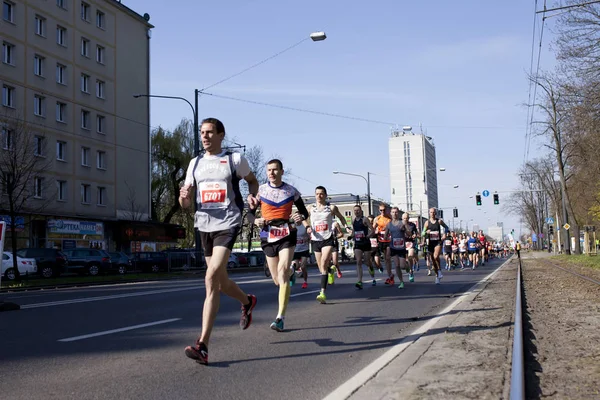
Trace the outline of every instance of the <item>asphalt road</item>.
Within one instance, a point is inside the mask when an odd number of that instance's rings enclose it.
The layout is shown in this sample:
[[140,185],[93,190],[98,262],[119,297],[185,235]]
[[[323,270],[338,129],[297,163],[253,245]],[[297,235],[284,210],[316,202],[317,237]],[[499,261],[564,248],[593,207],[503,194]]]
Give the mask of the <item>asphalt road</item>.
[[461,294],[500,265],[500,260],[495,260],[475,270],[445,271],[441,285],[435,285],[422,266],[413,284],[406,281],[405,290],[383,285],[383,275],[377,273],[378,285],[374,287],[365,282],[364,290],[358,292],[354,287],[356,274],[352,265],[343,265],[344,277],[327,290],[328,304],[322,305],[315,300],[319,286],[316,270],[312,270],[307,291],[294,286],[285,324],[286,332],[278,333],[268,328],[277,313],[277,290],[270,280],[257,273],[232,276],[244,290],[258,297],[251,328],[243,332],[239,328],[240,305],[237,301],[224,297],[209,348],[209,366],[202,366],[185,357],[183,349],[194,342],[200,328],[204,290],[203,281],[170,281],[6,294],[1,298],[21,304],[22,310],[0,313],[0,398],[5,399],[238,399],[321,399],[400,341],[420,324],[435,314],[454,297]]

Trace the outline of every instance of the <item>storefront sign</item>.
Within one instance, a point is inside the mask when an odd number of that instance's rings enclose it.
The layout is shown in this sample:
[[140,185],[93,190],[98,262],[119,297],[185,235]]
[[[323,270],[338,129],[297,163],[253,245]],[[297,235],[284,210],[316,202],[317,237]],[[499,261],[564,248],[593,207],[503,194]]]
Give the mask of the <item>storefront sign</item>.
[[48,220],[47,226],[50,233],[72,234],[85,235],[103,235],[103,223],[101,222],[78,221],[68,220],[60,220]]
[[[16,216],[15,219],[16,224],[15,225],[15,231],[20,232],[24,231],[24,217],[22,216]],[[5,222],[6,226],[6,230],[10,230],[11,228],[11,217],[8,215],[0,215],[0,221],[1,221]]]
[[76,248],[76,240],[63,240],[62,243],[62,250],[67,250]]

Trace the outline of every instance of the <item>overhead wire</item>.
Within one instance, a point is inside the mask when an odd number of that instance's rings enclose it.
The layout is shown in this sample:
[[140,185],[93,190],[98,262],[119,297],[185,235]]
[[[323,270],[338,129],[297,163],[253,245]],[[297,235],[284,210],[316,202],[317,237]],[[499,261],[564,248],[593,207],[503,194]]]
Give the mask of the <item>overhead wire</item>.
[[533,18],[533,25],[531,46],[530,65],[529,75],[528,79],[529,83],[528,94],[527,113],[526,122],[525,141],[523,157],[524,160],[523,163],[526,163],[527,159],[527,153],[528,141],[530,133],[530,122],[529,124],[531,109],[531,101],[533,80],[533,70],[535,49],[536,35],[537,13],[538,0],[535,0]]
[[[535,112],[535,106],[537,99],[537,93],[538,81],[540,65],[544,31],[546,16],[543,14],[539,41],[538,56],[535,77],[535,83],[533,91],[533,100],[530,117],[530,126],[529,130],[530,132],[526,149],[526,153],[525,162],[526,162],[529,156],[530,147],[531,141],[531,131],[533,127],[533,120]],[[547,0],[544,0],[544,10],[546,10],[546,4]]]

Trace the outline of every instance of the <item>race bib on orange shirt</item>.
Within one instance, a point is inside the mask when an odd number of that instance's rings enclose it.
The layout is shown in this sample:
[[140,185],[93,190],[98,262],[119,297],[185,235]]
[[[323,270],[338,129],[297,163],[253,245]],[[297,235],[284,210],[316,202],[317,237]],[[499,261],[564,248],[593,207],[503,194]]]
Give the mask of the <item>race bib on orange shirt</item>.
[[225,208],[227,205],[227,186],[226,182],[222,181],[215,181],[213,182],[201,182],[198,189],[199,203],[201,203],[203,208]]
[[268,237],[267,242],[272,243],[282,239],[288,236],[290,233],[289,225],[287,223],[280,226],[269,226],[268,229]]

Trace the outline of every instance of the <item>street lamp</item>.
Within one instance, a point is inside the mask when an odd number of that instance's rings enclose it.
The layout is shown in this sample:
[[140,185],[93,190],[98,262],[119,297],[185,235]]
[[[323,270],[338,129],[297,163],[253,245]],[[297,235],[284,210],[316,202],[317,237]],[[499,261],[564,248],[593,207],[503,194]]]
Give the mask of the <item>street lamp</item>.
[[368,215],[372,215],[371,197],[370,194],[370,174],[373,174],[369,172],[367,172],[367,179],[363,176],[358,174],[342,172],[338,171],[333,171],[333,174],[339,174],[353,176],[359,177],[365,180],[365,181],[367,185],[367,191],[368,211]]
[[327,37],[325,32],[320,31],[318,32],[314,32],[293,45],[281,51],[276,53],[265,59],[226,78],[220,80],[215,83],[205,87],[202,89],[195,89],[194,91],[195,107],[186,99],[182,97],[146,94],[134,94],[133,97],[137,98],[141,97],[158,98],[175,99],[182,100],[189,104],[192,109],[194,118],[194,156],[198,156],[201,150],[201,146],[199,136],[199,108],[198,103],[199,95],[209,88],[213,87],[228,80],[238,76],[272,59],[310,39],[314,42],[325,40]]

